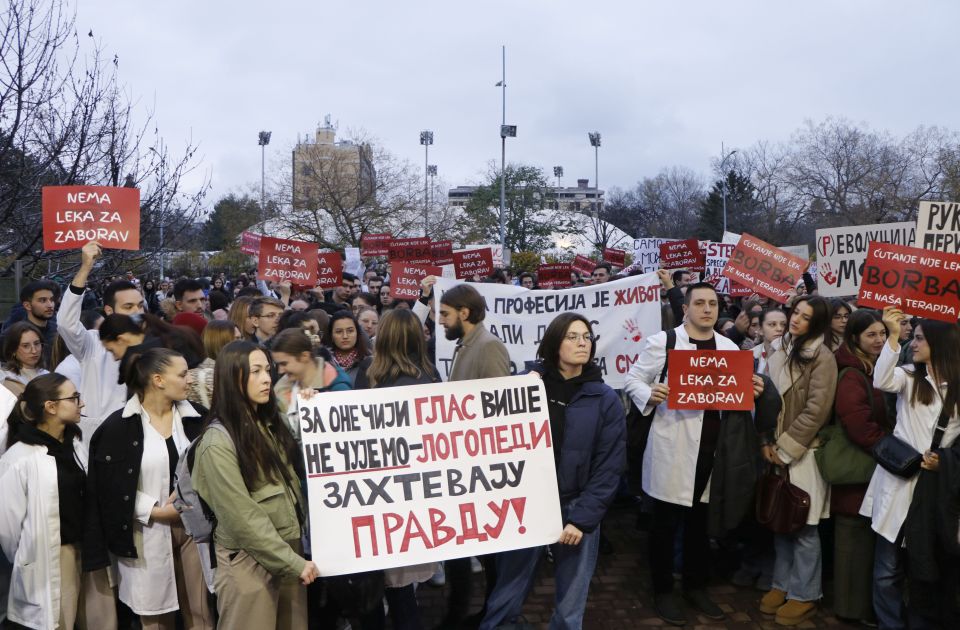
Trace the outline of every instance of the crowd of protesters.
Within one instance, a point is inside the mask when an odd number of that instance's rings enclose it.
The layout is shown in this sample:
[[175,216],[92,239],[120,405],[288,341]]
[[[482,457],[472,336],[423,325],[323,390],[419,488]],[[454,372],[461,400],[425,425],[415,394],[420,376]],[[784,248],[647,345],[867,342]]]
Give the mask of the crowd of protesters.
[[[176,279],[90,278],[102,250],[91,242],[82,248],[82,266],[66,288],[44,280],[27,283],[2,330],[0,415],[0,621],[11,627],[111,630],[118,628],[336,629],[423,628],[416,592],[422,583],[449,585],[441,628],[518,628],[542,558],[552,562],[556,603],[550,628],[581,628],[598,554],[612,551],[601,530],[612,502],[636,494],[649,544],[650,598],[663,622],[681,627],[690,621],[688,610],[719,622],[727,617],[707,592],[715,548],[729,549],[739,563],[732,582],[761,589],[758,608],[782,626],[797,626],[817,613],[825,571],[833,573],[834,613],[843,620],[890,628],[956,628],[960,562],[960,325],[909,317],[893,306],[879,312],[820,297],[809,275],[785,305],[760,296],[732,299],[687,271],[662,271],[662,331],[647,338],[621,393],[607,386],[594,360],[596,336],[590,321],[578,313],[561,313],[548,326],[530,364],[546,388],[563,527],[557,545],[325,579],[310,558],[305,480],[295,400],[339,391],[438,383],[434,347],[437,333],[458,343],[449,381],[510,376],[508,350],[484,325],[484,297],[467,281],[433,297],[434,277],[424,280],[419,301],[393,300],[384,268],[373,266],[360,277],[348,273],[334,290],[295,291],[286,283],[269,285],[250,276]],[[670,349],[753,352],[755,411],[684,411],[667,408]],[[807,517],[788,532],[765,529],[755,518],[757,480],[778,473],[807,495]],[[211,545],[193,540],[174,483],[183,464],[189,463],[193,487],[216,519]],[[826,449],[828,433],[861,468],[839,481]],[[607,282],[639,271],[602,263],[588,277],[573,273],[572,286]],[[503,270],[475,280],[537,289],[537,275]],[[916,455],[910,467],[897,468],[877,455],[878,448]],[[471,610],[473,576],[482,570],[486,586],[480,611]]]

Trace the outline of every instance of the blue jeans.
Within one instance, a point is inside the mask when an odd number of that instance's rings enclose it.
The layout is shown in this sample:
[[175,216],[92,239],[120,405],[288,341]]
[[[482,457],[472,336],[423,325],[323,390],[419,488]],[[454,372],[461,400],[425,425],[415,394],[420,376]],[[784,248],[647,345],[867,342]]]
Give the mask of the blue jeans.
[[873,589],[873,603],[879,630],[907,630],[904,601],[905,568],[900,544],[891,543],[881,535],[877,535],[874,558]]
[[[556,544],[552,546],[554,558],[556,593],[556,607],[549,623],[550,630],[575,630],[581,628],[590,583],[597,560],[599,544],[599,527],[592,532],[585,532],[578,546]],[[493,630],[502,624],[513,622],[521,613],[523,604],[536,576],[538,562],[543,552],[543,547],[537,547],[504,552],[497,555],[497,583],[487,602],[486,614],[480,626],[479,630]]]
[[816,525],[806,525],[792,535],[776,534],[774,538],[775,558],[772,587],[786,592],[788,599],[804,602],[818,601],[822,596],[821,576],[822,566],[822,558],[819,533]]

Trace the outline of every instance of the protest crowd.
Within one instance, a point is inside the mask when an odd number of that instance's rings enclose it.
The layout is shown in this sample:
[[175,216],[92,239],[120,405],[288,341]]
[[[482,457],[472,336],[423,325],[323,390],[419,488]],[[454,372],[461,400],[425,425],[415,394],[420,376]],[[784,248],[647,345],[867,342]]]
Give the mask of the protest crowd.
[[[775,624],[796,627],[819,613],[828,568],[833,577],[832,613],[842,621],[887,629],[957,628],[960,573],[960,337],[960,254],[929,252],[939,263],[919,257],[913,284],[889,278],[923,249],[871,246],[858,291],[835,298],[809,262],[745,235],[729,245],[722,275],[707,272],[695,242],[664,243],[654,267],[615,256],[517,274],[475,249],[428,261],[383,251],[346,270],[339,254],[263,236],[258,267],[235,277],[96,277],[95,270],[104,250],[96,240],[82,246],[80,268],[66,287],[44,279],[27,282],[3,327],[0,402],[0,617],[5,627],[88,629],[425,629],[417,598],[422,589],[446,585],[442,628],[526,628],[523,605],[545,565],[556,597],[550,628],[581,628],[599,554],[615,552],[602,529],[613,502],[634,505],[647,536],[651,592],[641,592],[665,624],[684,626],[703,616],[720,625],[729,619],[709,594],[716,548],[730,550],[738,564],[732,582],[762,590],[756,605]],[[417,431],[430,430],[411,456],[381,447],[393,429],[379,428],[356,454],[320,443],[334,431],[360,430],[347,405],[383,401],[396,426],[404,397],[415,402]],[[936,306],[911,297],[925,265],[944,270]],[[480,408],[486,423],[505,415],[541,421],[473,431]],[[450,510],[431,496],[448,495],[477,501]],[[483,382],[522,384],[499,400]],[[483,573],[482,609],[471,609],[476,574]],[[449,463],[441,476],[407,462]],[[363,468],[386,473],[361,480],[351,473]],[[328,569],[328,553],[354,560]],[[544,461],[547,475],[530,475]],[[298,270],[308,256],[314,269]]]

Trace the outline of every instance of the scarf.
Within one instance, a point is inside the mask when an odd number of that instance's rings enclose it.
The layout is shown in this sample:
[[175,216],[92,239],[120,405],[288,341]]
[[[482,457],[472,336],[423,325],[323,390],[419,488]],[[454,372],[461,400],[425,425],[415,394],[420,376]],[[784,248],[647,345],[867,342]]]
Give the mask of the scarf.
[[355,346],[353,349],[348,352],[343,352],[337,349],[333,351],[334,356],[338,364],[345,370],[351,369],[360,359],[359,352]]

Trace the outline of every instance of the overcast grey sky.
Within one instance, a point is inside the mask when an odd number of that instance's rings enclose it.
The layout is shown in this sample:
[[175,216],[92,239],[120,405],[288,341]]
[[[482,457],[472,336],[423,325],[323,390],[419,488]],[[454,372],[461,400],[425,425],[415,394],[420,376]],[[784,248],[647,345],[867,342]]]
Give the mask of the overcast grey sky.
[[507,123],[519,125],[518,138],[508,141],[507,160],[565,169],[565,183],[593,175],[593,155],[586,132],[601,131],[600,185],[627,187],[667,166],[684,165],[706,175],[723,142],[729,147],[746,147],[761,139],[783,141],[808,118],[841,117],[900,135],[922,124],[959,129],[960,82],[957,78],[956,30],[960,22],[960,3],[951,1],[821,0],[778,2],[767,0],[677,1],[407,1],[362,0],[326,2],[216,0],[119,3],[108,0],[79,0],[77,24],[80,33],[92,28],[108,54],[118,54],[122,80],[143,105],[154,107],[162,133],[172,148],[191,138],[200,144],[203,167],[213,182],[213,198],[260,183],[259,129],[274,132],[267,163],[286,164],[298,133],[312,132],[328,112],[342,129],[363,128],[393,153],[423,166],[419,130],[429,128],[436,134],[430,160],[449,186],[478,182],[490,160],[499,160],[501,43],[507,46]]

